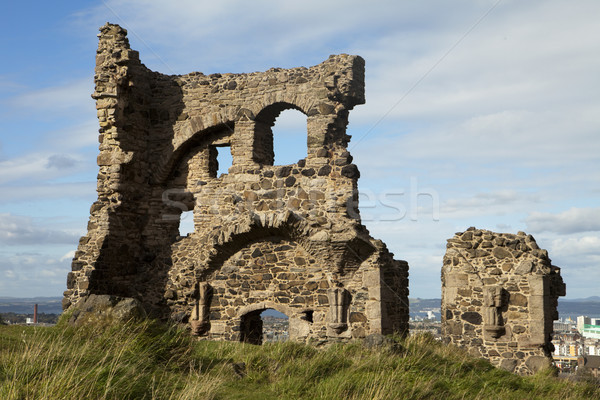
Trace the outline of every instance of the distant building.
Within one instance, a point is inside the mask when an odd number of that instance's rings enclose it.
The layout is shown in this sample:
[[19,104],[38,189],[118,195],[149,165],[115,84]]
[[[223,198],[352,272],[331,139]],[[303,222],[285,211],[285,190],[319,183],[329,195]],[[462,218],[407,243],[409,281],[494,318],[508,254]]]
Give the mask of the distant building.
[[577,359],[578,365],[578,370],[584,370],[592,374],[595,378],[600,378],[600,356],[594,356],[590,355],[588,356],[582,356]]
[[553,321],[553,331],[556,332],[567,332],[571,330],[573,328],[575,328],[575,324],[571,322],[567,321]]
[[585,316],[577,316],[577,330],[586,338],[596,339],[600,339],[600,318],[592,318]]
[[586,354],[589,355],[593,355],[600,356],[600,340],[594,340],[592,339],[588,345],[586,340],[586,347],[587,349]]
[[582,355],[583,353],[583,346],[577,343],[573,343],[568,346],[568,355],[575,356]]

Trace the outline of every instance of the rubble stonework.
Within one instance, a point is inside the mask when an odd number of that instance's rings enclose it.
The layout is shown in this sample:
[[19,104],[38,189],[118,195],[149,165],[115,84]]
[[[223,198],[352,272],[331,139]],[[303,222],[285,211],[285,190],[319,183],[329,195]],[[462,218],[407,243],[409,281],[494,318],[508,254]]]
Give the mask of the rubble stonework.
[[565,286],[560,275],[560,269],[552,265],[546,250],[540,249],[531,235],[520,232],[516,235],[469,228],[467,231],[458,233],[448,241],[442,269],[442,335],[446,341],[467,348],[473,355],[489,359],[496,366],[525,375],[533,373],[549,364],[552,360],[551,353],[553,349],[551,338],[554,320],[558,319],[557,305],[558,297],[565,295]]
[[[260,312],[271,307],[290,317],[290,339],[320,343],[362,337],[377,333],[407,332],[408,324],[408,263],[395,260],[382,242],[371,238],[359,219],[357,185],[359,172],[346,148],[350,138],[346,133],[349,110],[364,102],[364,62],[359,56],[335,55],[317,66],[249,73],[165,75],[149,70],[139,60],[138,52],[130,49],[124,28],[110,24],[101,27],[96,61],[94,97],[100,124],[97,199],[91,208],[87,234],[81,239],[69,274],[63,304],[65,309],[94,293],[137,298],[150,315],[189,324],[195,334],[214,339],[260,342]],[[277,116],[285,109],[296,109],[307,116],[307,157],[291,165],[274,166],[272,127]],[[193,209],[195,231],[183,238],[179,234],[180,214]],[[217,152],[230,150],[234,161],[227,174],[218,175]]]

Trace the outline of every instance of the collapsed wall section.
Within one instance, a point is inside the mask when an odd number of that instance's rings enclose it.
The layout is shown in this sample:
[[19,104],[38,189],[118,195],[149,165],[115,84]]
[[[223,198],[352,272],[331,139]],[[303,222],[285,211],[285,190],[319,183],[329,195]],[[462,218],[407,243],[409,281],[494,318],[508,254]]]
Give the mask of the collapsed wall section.
[[531,374],[550,364],[553,347],[551,341],[553,321],[558,318],[557,306],[558,296],[565,296],[565,286],[560,275],[560,269],[552,265],[546,250],[540,249],[531,235],[520,232],[516,235],[469,228],[467,231],[458,233],[448,241],[442,269],[442,334],[446,342],[467,348],[473,355],[488,359],[496,366],[525,375]]

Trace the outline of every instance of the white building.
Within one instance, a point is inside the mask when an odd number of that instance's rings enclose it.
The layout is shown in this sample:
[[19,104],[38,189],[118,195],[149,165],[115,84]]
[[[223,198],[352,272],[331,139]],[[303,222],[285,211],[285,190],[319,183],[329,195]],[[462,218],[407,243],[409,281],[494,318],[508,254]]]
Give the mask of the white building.
[[592,318],[585,316],[577,316],[577,330],[586,338],[596,339],[600,339],[600,318]]

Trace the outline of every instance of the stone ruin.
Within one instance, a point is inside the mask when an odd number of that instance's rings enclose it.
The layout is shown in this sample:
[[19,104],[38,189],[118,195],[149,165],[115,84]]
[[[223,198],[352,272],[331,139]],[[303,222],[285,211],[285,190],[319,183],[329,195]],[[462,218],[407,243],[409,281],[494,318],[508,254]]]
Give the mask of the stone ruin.
[[[364,102],[364,61],[359,56],[337,55],[312,68],[272,69],[261,73],[164,75],[147,69],[139,60],[139,53],[130,49],[124,28],[107,23],[101,30],[96,60],[94,97],[100,125],[98,167],[98,199],[91,207],[87,234],[81,238],[68,275],[63,308],[87,304],[87,300],[99,294],[109,299],[135,298],[148,315],[188,325],[193,334],[204,338],[262,343],[262,311],[273,308],[289,316],[290,339],[320,344],[366,337],[372,334],[406,333],[408,329],[408,264],[394,259],[382,241],[372,239],[359,219],[357,183],[359,172],[346,148],[350,138],[346,133],[349,110]],[[472,354],[489,359],[494,365],[522,374],[530,374],[550,362],[552,321],[557,318],[557,297],[566,294],[559,271],[531,236],[495,233],[471,228],[449,240],[442,271],[442,330],[447,342],[468,348]],[[272,125],[279,114],[285,109],[296,109],[307,116],[307,156],[292,165],[274,165]],[[192,210],[195,230],[183,238],[179,233],[181,213]],[[231,151],[233,162],[227,173],[218,176],[218,151]]]
[[[406,333],[408,326],[408,264],[394,259],[382,241],[372,239],[359,218],[357,183],[359,172],[346,148],[350,138],[346,133],[349,110],[364,102],[364,60],[357,56],[335,55],[313,68],[273,69],[261,73],[164,75],[150,70],[140,62],[138,52],[131,50],[124,28],[107,23],[101,30],[96,58],[94,97],[100,126],[97,188],[98,198],[91,207],[87,234],[81,238],[68,275],[63,307],[67,309],[93,294],[127,297],[139,300],[149,315],[188,324],[193,334],[212,339],[262,343],[261,311],[272,308],[289,316],[290,339],[318,344],[364,337],[370,334]],[[286,109],[300,110],[307,118],[307,156],[292,165],[274,165],[272,125],[279,114]],[[179,233],[181,213],[192,209],[195,230],[183,238]],[[233,162],[227,173],[218,176],[218,151],[231,151]]]
[[550,364],[553,347],[551,340],[553,321],[558,318],[557,307],[558,296],[565,296],[565,286],[560,275],[560,269],[552,265],[546,250],[540,249],[531,235],[520,232],[516,235],[498,233],[470,228],[466,231],[458,233],[448,242],[442,270],[442,335],[446,341],[467,348],[473,355],[489,359],[495,366],[524,375],[531,374]]

